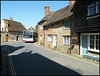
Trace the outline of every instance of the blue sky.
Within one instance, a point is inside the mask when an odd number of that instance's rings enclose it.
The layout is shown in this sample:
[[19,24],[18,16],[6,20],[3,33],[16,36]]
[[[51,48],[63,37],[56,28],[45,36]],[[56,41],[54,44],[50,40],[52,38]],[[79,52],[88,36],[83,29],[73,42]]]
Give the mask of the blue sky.
[[22,23],[25,27],[27,30],[31,25],[34,29],[36,25],[44,16],[44,7],[47,5],[51,6],[50,7],[50,11],[56,11],[68,5],[69,3],[69,1],[1,1],[1,19],[10,19],[11,16],[15,22],[16,21],[17,21]]

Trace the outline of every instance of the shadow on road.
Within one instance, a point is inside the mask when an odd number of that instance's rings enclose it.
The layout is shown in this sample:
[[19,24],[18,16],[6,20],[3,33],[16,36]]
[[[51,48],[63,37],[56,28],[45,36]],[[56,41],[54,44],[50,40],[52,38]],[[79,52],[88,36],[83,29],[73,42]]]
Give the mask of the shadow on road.
[[18,55],[14,55],[10,56],[12,57],[15,70],[15,71],[17,75],[81,75],[79,73],[75,72],[75,71],[61,65],[51,60],[44,56],[37,53],[32,53],[31,49],[29,52],[24,52]]
[[16,47],[9,45],[2,45],[1,48],[2,46],[2,50],[9,50],[9,53],[7,54],[12,53],[17,50],[24,48],[26,46],[20,46]]

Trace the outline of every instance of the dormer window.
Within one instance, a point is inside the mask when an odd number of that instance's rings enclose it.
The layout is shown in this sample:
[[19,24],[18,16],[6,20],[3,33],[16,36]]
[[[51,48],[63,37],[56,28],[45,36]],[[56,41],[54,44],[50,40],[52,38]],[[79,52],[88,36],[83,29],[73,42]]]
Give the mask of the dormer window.
[[100,7],[99,0],[97,1],[95,1],[89,4],[88,7],[88,15],[92,15],[96,13],[99,13],[100,9],[99,10]]
[[64,22],[64,29],[70,29],[71,22],[69,21],[71,20],[68,20]]

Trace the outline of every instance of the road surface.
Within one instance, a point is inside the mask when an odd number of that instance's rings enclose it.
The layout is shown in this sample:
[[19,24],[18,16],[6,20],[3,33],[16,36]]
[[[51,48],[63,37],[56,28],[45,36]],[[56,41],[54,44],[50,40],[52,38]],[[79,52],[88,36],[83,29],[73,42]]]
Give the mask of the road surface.
[[2,45],[2,49],[4,49],[8,51],[9,62],[10,66],[11,74],[14,75],[99,75],[99,65],[93,63],[87,62],[83,60],[79,59],[69,56],[65,55],[52,51],[48,50],[49,49],[42,48],[38,46],[36,45],[38,44],[32,43],[16,42],[9,42],[5,43],[0,44]]

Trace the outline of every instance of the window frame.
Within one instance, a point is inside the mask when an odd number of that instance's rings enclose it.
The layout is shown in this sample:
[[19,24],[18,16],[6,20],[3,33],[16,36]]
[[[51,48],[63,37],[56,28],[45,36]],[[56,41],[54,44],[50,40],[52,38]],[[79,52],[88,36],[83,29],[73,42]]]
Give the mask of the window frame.
[[[63,45],[70,45],[70,39],[71,41],[70,37],[71,36],[63,36]],[[67,41],[68,39],[68,43]]]
[[40,35],[40,39],[42,42],[42,38],[43,38],[41,33]]
[[[48,37],[47,37],[47,40],[48,42],[52,42],[52,34],[47,35]],[[51,37],[50,36],[51,36]],[[51,38],[51,39],[50,39]]]
[[[88,14],[89,16],[92,15],[99,13],[100,13],[100,12],[97,12],[97,5],[100,4],[100,3],[96,3],[99,1],[97,0],[98,1],[94,1],[88,4]],[[95,13],[91,14],[89,14],[90,10],[89,12],[89,8],[93,7],[94,6],[95,10],[94,9]],[[93,5],[90,4],[94,3],[94,5]]]
[[[67,28],[69,30],[71,27],[71,20],[68,20],[64,21],[64,27],[65,31]],[[67,23],[68,21],[68,25]],[[65,28],[65,26],[66,26],[66,27]]]
[[43,30],[43,23],[41,23],[40,26],[40,30]]
[[[96,52],[100,52],[100,51],[96,49],[96,35],[99,35],[100,38],[100,35],[98,34],[89,34],[88,37],[88,50],[91,51]],[[94,35],[94,49],[90,48],[90,35]]]

